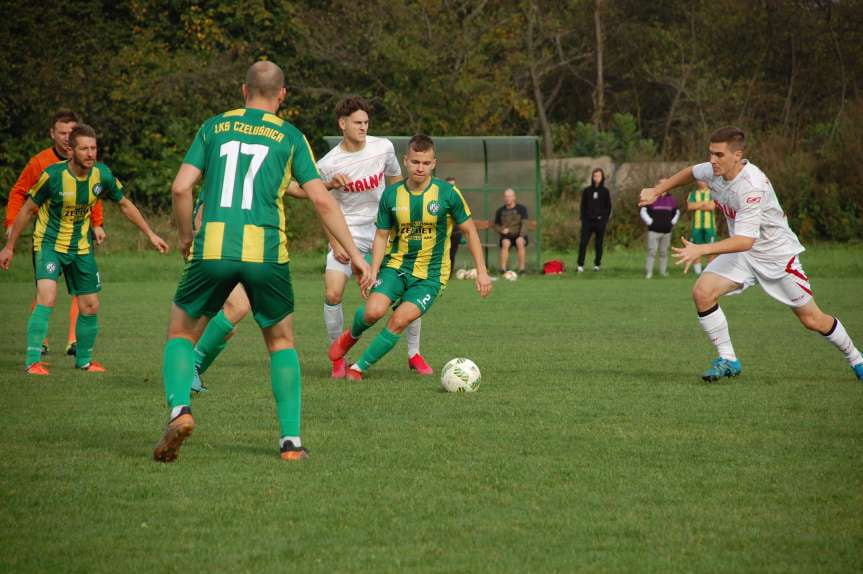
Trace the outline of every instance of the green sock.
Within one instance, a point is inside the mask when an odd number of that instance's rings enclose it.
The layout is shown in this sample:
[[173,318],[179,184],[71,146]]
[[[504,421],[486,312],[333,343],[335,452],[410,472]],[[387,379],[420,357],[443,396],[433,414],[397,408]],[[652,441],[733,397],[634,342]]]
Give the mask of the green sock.
[[280,427],[280,437],[290,436],[295,437],[300,437],[301,399],[301,375],[299,359],[296,350],[291,348],[278,351],[271,353],[271,379],[272,389],[276,404],[276,409]]
[[364,331],[371,327],[371,325],[366,324],[363,318],[364,316],[364,306],[358,309],[354,316],[351,328],[351,336],[356,339],[360,337]]
[[34,363],[41,361],[41,357],[42,343],[47,334],[49,320],[54,308],[37,304],[32,312],[28,322],[27,335],[27,349],[25,363],[28,367]]
[[234,325],[225,317],[224,311],[220,310],[208,323],[194,349],[196,356],[196,364],[200,373],[204,373],[215,359],[224,349],[227,343],[226,339],[234,329]]
[[184,338],[173,338],[166,343],[164,351],[163,366],[163,378],[167,402],[170,408],[190,405],[190,394],[194,376],[194,360],[195,356],[192,342]]
[[389,352],[399,341],[401,335],[395,334],[386,328],[378,334],[357,362],[358,366],[364,371]]
[[93,347],[98,333],[98,315],[84,315],[82,312],[78,317],[76,324],[77,341],[76,362],[76,367],[83,367],[91,363]]

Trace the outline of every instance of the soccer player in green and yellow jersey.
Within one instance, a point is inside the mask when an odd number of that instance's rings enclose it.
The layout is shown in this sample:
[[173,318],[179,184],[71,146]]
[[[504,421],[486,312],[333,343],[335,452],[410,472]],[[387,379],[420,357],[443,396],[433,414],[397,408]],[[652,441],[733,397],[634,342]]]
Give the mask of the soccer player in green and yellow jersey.
[[[321,182],[309,144],[301,132],[275,114],[285,96],[283,71],[272,62],[260,61],[249,67],[242,89],[246,107],[223,113],[206,121],[199,130],[172,185],[174,215],[178,224],[181,251],[188,261],[174,298],[164,355],[163,374],[167,401],[171,410],[168,425],[153,454],[155,460],[169,463],[177,459],[181,445],[196,426],[189,407],[195,364],[194,345],[210,318],[216,315],[237,284],[243,285],[255,319],[261,328],[271,360],[271,381],[280,427],[280,452],[284,460],[298,460],[308,457],[300,439],[301,388],[299,359],[293,345],[293,294],[289,268],[283,197],[294,178],[314,205],[326,229],[339,241],[348,253],[364,288],[371,287],[370,268],[355,246],[337,204]],[[199,232],[193,235],[193,189],[202,176],[203,215]]]
[[[707,244],[716,242],[715,207],[710,190],[705,182],[698,181],[696,189],[690,192],[687,198],[687,210],[692,212],[691,242],[695,244]],[[694,263],[694,271],[699,275],[702,270],[700,259]],[[714,256],[708,256],[708,262],[712,260]]]
[[98,293],[101,289],[100,277],[90,242],[91,211],[97,200],[106,197],[118,203],[121,212],[147,235],[152,245],[162,253],[168,250],[167,244],[152,231],[134,204],[122,194],[123,186],[106,165],[96,161],[98,149],[95,131],[89,126],[80,123],[70,132],[69,141],[72,154],[69,160],[48,166],[29,192],[29,197],[13,223],[7,244],[0,254],[0,267],[8,269],[17,239],[38,207],[38,212],[33,244],[37,287],[36,305],[28,323],[27,350],[25,364],[28,374],[49,375],[46,365],[40,362],[41,344],[47,332],[49,319],[56,301],[57,281],[62,270],[70,294],[78,296],[79,314],[76,327],[78,336],[76,367],[90,372],[105,372],[104,367],[92,359],[92,351],[98,330],[97,312],[99,307]]
[[331,346],[328,353],[331,362],[342,358],[364,332],[384,316],[394,302],[399,302],[386,327],[372,342],[357,362],[348,369],[347,378],[361,381],[364,372],[394,347],[406,327],[429,310],[446,284],[450,274],[450,237],[456,224],[465,236],[477,270],[476,287],[482,297],[489,295],[492,286],[486,267],[479,238],[467,204],[456,187],[431,175],[436,165],[434,143],[428,135],[418,134],[411,138],[404,161],[408,178],[386,188],[380,200],[372,251],[372,275],[377,278],[366,305],[356,312],[352,325]]

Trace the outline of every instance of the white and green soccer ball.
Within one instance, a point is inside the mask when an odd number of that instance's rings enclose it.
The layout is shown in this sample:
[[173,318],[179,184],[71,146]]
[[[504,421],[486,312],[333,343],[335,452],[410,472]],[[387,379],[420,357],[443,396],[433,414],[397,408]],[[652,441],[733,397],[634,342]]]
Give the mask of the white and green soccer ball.
[[481,379],[481,374],[479,369],[475,363],[469,359],[465,358],[455,358],[446,363],[441,371],[441,383],[444,389],[449,392],[474,392],[478,390]]

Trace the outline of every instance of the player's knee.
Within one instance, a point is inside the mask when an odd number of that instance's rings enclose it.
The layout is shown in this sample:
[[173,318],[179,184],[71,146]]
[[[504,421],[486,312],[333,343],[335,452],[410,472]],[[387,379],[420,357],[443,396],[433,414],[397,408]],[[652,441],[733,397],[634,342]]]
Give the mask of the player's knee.
[[97,314],[100,306],[98,299],[86,299],[86,300],[79,298],[78,305],[80,313],[86,315],[93,315]]
[[501,248],[504,249],[509,249],[511,245],[511,240],[507,239],[503,239],[501,243]]
[[832,324],[832,320],[826,321],[823,313],[799,313],[797,316],[803,326],[809,330],[813,331],[822,332],[826,330],[824,327],[827,322]]
[[343,292],[336,288],[329,288],[329,287],[325,289],[325,302],[331,306],[340,304],[342,301]]
[[366,305],[363,318],[364,322],[368,325],[374,324],[383,317],[386,312],[388,308],[387,307],[383,307],[371,305]]
[[717,301],[712,289],[700,282],[696,282],[692,292],[693,300],[698,307],[702,308],[707,305],[711,305]]
[[523,249],[525,247],[526,243],[523,237],[518,237],[516,240],[516,245],[519,249]]

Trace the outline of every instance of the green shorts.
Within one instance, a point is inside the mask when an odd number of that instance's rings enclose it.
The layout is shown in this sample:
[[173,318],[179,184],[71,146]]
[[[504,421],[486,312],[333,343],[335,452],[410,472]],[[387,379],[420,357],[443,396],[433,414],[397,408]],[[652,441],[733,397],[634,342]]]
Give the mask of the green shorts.
[[194,319],[204,315],[211,317],[217,314],[232,291],[238,283],[242,284],[248,296],[256,322],[263,328],[269,327],[277,323],[294,311],[294,300],[289,263],[256,263],[222,260],[193,260],[187,263],[174,297],[174,302]]
[[68,292],[73,295],[80,295],[98,293],[101,289],[101,281],[93,252],[84,255],[60,253],[52,249],[41,249],[33,253],[34,263],[35,280],[47,279],[57,281],[61,272],[64,275]]
[[705,244],[714,243],[716,239],[716,233],[714,229],[693,229],[691,232],[691,242],[695,244]]
[[377,280],[371,292],[384,294],[393,302],[410,302],[418,307],[422,315],[429,310],[440,294],[442,287],[438,280],[418,279],[409,274],[403,273],[391,268],[382,268],[379,273]]

